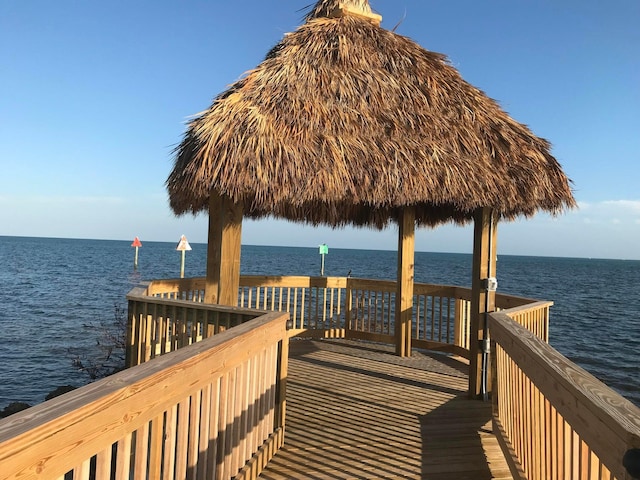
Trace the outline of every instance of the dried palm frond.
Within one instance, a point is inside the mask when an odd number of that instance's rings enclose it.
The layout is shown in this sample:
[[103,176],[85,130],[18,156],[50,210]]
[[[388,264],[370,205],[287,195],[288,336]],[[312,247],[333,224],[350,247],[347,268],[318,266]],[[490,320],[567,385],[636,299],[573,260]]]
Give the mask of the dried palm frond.
[[512,119],[496,102],[464,80],[443,54],[430,52],[408,38],[386,30],[357,15],[330,16],[326,13],[339,3],[369,14],[368,1],[322,0],[309,12],[308,21],[294,32],[286,35],[261,64],[214,99],[211,107],[190,122],[183,140],[176,150],[175,166],[167,181],[170,203],[175,213],[206,211],[211,190],[243,202],[245,217],[258,218],[270,215],[313,224],[374,226],[380,228],[397,219],[403,206],[415,206],[418,225],[434,225],[451,220],[461,224],[471,219],[474,209],[492,206],[502,218],[509,219],[541,210],[556,213],[575,205],[569,181],[551,152],[549,142],[534,135],[528,127]]

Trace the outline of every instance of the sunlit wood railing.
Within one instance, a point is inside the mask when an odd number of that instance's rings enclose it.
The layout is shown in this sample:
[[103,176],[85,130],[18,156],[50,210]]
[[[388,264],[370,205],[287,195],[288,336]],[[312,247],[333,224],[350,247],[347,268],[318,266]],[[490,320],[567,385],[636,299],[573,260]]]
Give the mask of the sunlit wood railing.
[[76,390],[0,421],[0,478],[5,479],[37,478],[85,480],[103,480],[213,478],[254,478],[283,442],[286,374],[288,354],[287,315],[276,312],[261,314],[257,317],[233,328]]
[[[412,324],[412,343],[413,347],[449,352],[468,358],[470,317],[470,306],[471,290],[459,287],[416,283],[414,289]],[[350,338],[389,343],[394,343],[396,281],[348,279],[346,296],[348,305],[346,319],[346,338]]]
[[192,285],[185,281],[154,281],[132,289],[127,296],[128,304],[128,321],[126,365],[133,366],[212,336],[256,317],[260,312],[203,304],[203,290],[191,289]]
[[[490,328],[493,346],[493,374],[494,430],[501,440],[505,451],[513,461],[512,466],[517,478],[538,479],[593,479],[604,480],[632,478],[623,467],[623,457],[629,451],[639,454],[640,442],[640,409],[563,356],[546,343],[545,317],[544,308],[533,310],[528,307],[490,314]],[[512,320],[519,317],[520,323]]]
[[239,306],[246,308],[257,308],[265,310],[285,311],[291,315],[290,336],[310,336],[332,338],[344,338],[347,278],[333,277],[316,277],[294,276],[271,277],[267,276],[240,276]]
[[[290,335],[350,338],[394,342],[395,282],[333,277],[276,277],[244,276],[238,296],[241,309],[204,304],[204,279],[157,280],[129,292],[129,369],[0,421],[0,478],[115,479],[254,478],[283,443],[288,342]],[[550,303],[504,295],[496,295],[496,305],[501,311],[488,315],[492,344],[492,400],[494,404],[494,430],[511,462],[514,477],[532,480],[573,478],[606,480],[631,478],[622,465],[623,456],[640,448],[640,410],[547,345]],[[440,350],[464,356],[469,344],[470,289],[452,286],[418,284],[414,286],[413,343],[416,347]]]
[[205,278],[199,277],[194,278],[164,279],[155,280],[146,283],[145,295],[167,299],[180,300],[185,300],[197,302],[204,302]]
[[[238,303],[239,307],[284,311],[290,313],[292,325],[290,336],[358,339],[388,343],[394,343],[396,281],[337,277],[271,276],[241,276]],[[469,344],[471,289],[462,287],[415,283],[414,288],[414,303],[412,325],[412,343],[415,347],[448,352],[468,358]],[[199,303],[204,301],[205,278],[154,280],[148,287],[148,295],[168,300],[174,300]],[[535,315],[545,315],[548,324],[548,307],[552,302],[546,302],[546,310],[537,305],[535,300],[510,295],[496,294],[496,304],[499,309],[507,309],[529,304],[534,305],[529,316],[522,314],[521,321],[528,321],[533,327]]]
[[501,312],[506,314],[514,321],[526,329],[544,342],[548,344],[549,336],[549,324],[550,308],[554,302],[546,301],[534,301],[515,307],[500,309]]
[[[495,429],[512,461],[514,475],[529,479],[579,478],[596,479],[628,478],[621,464],[622,455],[640,446],[637,430],[640,424],[638,409],[560,355],[547,345],[549,330],[549,309],[553,303],[500,294],[496,294],[497,313],[490,314],[490,330],[493,343],[492,356]],[[290,335],[348,338],[393,343],[396,286],[394,281],[328,277],[285,277],[243,276],[239,293],[239,303],[242,307],[287,311],[293,320]],[[471,290],[463,287],[422,284],[415,284],[412,330],[412,343],[415,347],[440,350],[468,357]],[[204,297],[204,279],[162,281],[149,287],[149,293],[162,300],[201,303]]]

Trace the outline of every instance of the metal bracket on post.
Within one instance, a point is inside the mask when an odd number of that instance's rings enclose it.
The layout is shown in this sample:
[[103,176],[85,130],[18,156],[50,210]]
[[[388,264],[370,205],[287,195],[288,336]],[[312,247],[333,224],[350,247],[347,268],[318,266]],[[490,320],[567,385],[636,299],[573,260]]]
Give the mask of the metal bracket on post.
[[482,280],[482,287],[485,291],[489,292],[493,292],[497,291],[498,281],[497,283],[497,278],[493,277],[489,277]]

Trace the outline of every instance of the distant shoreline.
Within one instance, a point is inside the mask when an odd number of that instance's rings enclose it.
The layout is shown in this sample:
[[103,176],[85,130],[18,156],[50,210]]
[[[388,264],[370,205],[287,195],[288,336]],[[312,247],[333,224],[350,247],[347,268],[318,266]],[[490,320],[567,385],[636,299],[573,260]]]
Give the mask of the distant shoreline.
[[[498,257],[513,257],[551,259],[608,261],[636,262],[640,263],[640,258],[635,259],[631,258],[595,257],[560,256],[546,255],[538,255],[515,253],[502,253],[498,247]],[[0,235],[0,238],[49,240],[58,241],[72,241],[115,242],[132,243],[133,237],[129,240],[117,239],[104,239],[88,238],[66,237],[32,236],[15,235]],[[317,247],[290,245],[245,244],[243,242],[242,247],[257,247],[280,248],[317,250]],[[330,250],[351,251],[388,252],[395,252],[395,249],[374,249],[342,247],[333,247],[329,245]],[[433,251],[416,250],[416,253],[451,255],[465,255],[472,256],[472,252],[455,252]],[[175,241],[151,240],[143,240],[143,243],[175,245]],[[189,241],[191,245],[206,246],[206,242]]]

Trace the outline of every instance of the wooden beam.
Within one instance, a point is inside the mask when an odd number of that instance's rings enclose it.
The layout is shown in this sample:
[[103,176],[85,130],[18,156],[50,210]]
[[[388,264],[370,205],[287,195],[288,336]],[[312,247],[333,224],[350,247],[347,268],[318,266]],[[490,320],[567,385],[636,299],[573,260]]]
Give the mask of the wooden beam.
[[207,257],[207,275],[205,287],[205,302],[231,306],[237,306],[240,272],[241,238],[243,208],[241,204],[236,204],[229,197],[216,195],[212,191],[209,208],[209,229]]
[[[485,328],[485,312],[495,312],[495,291],[487,291],[486,284],[488,278],[496,276],[497,219],[493,218],[493,211],[489,208],[479,208],[474,215],[474,246],[472,276],[472,286],[470,338],[469,391],[470,398],[477,398],[481,395],[482,379],[482,353],[481,342],[488,333]],[[487,377],[487,389],[490,389],[491,379]]]
[[366,12],[347,5],[340,5],[331,12],[328,16],[330,18],[341,18],[346,16],[350,16],[364,20],[376,26],[380,26],[382,20],[382,16],[378,14],[371,12]]
[[240,274],[241,238],[243,209],[242,204],[233,203],[228,197],[223,198],[223,221],[221,247],[221,255],[220,278],[218,303],[222,305],[237,306]]
[[402,357],[411,356],[411,327],[413,303],[414,265],[415,233],[415,209],[407,206],[402,213],[402,218],[399,224],[398,247],[397,286],[395,306],[395,324],[396,354]]
[[222,197],[212,190],[210,197],[209,206],[208,240],[207,251],[207,257],[205,289],[205,303],[216,304],[218,300],[220,277],[221,249],[220,249],[222,237]]

